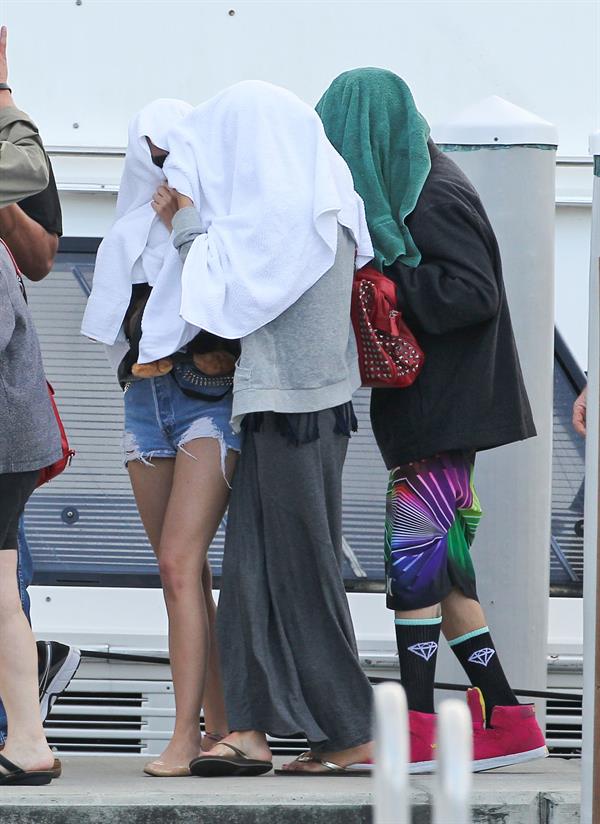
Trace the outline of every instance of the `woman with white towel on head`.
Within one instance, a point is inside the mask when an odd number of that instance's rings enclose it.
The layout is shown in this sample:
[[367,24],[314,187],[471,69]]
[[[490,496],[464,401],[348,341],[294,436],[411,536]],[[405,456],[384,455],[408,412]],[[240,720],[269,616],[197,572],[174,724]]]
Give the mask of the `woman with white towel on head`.
[[190,764],[193,775],[260,775],[273,767],[266,736],[306,735],[311,748],[296,765],[309,774],[355,775],[370,772],[372,689],[361,669],[342,576],[341,476],[349,438],[355,421],[350,397],[360,383],[355,340],[350,321],[350,298],[356,259],[361,266],[373,256],[362,204],[345,163],[328,142],[316,113],[290,92],[255,80],[232,86],[196,109],[171,132],[165,172],[181,207],[173,219],[174,243],[184,259],[181,313],[186,322],[227,339],[241,339],[241,355],[234,377],[233,424],[242,431],[242,446],[229,511],[218,622],[230,736]]
[[[186,102],[162,98],[147,105],[131,120],[126,158],[117,204],[116,221],[99,248],[92,291],[82,324],[82,334],[104,343],[123,388],[125,412],[124,455],[141,519],[158,561],[169,619],[169,648],[176,704],[174,736],[160,758],[145,765],[145,773],[168,778],[189,774],[188,762],[227,731],[215,630],[215,611],[207,552],[226,508],[240,440],[230,427],[235,346],[204,334],[180,318],[182,264],[170,240],[171,219],[178,206],[161,169],[169,149],[168,130],[192,109]],[[207,734],[201,737],[200,712],[203,705]]]

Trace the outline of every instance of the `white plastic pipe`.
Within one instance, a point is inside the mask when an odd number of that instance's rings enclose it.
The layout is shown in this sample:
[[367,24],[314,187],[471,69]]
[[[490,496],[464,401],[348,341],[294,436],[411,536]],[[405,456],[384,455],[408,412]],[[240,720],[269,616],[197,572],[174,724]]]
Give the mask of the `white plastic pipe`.
[[599,439],[600,353],[600,131],[590,138],[590,150],[594,158],[594,177],[590,266],[589,299],[588,384],[586,455],[584,558],[584,670],[582,788],[581,824],[593,824],[594,780],[594,757],[598,757],[599,741],[594,741],[595,715],[598,710],[595,706],[596,676],[595,670],[596,656],[596,618],[598,593],[597,588],[598,510]]
[[374,824],[410,824],[408,771],[409,751],[408,713],[406,698],[403,688],[397,683],[384,683],[375,688],[375,759],[374,776],[375,780],[374,817]]
[[473,747],[472,740],[472,726],[469,712],[464,702],[454,699],[443,701],[440,706],[438,718],[438,754],[437,777],[434,800],[434,824],[471,824],[472,820],[471,804]]

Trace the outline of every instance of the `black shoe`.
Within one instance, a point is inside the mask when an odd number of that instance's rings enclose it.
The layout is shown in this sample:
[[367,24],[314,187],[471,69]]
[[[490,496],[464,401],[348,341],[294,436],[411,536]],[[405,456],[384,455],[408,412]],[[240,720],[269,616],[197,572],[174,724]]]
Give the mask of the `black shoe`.
[[37,643],[38,659],[39,698],[42,722],[44,722],[49,714],[56,699],[65,691],[79,667],[81,654],[78,649],[58,642],[50,641],[41,641]]

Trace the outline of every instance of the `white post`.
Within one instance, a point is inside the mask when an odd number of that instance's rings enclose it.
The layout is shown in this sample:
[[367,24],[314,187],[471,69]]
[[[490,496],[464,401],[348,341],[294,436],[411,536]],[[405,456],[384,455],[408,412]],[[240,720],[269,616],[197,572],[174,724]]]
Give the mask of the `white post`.
[[408,771],[409,751],[408,713],[405,692],[399,684],[391,683],[384,683],[375,688],[375,758],[374,775],[375,779],[374,816],[374,824],[410,824]]
[[464,702],[454,699],[449,699],[441,703],[438,716],[438,761],[434,803],[434,824],[471,824],[472,820],[471,802],[473,746],[472,739],[472,726],[469,712]]
[[[477,455],[475,481],[485,514],[473,550],[480,599],[509,679],[514,686],[539,690],[547,687],[547,628],[548,624],[553,392],[555,173],[557,134],[554,126],[498,97],[490,97],[433,130],[433,138],[467,175],[479,193],[497,237],[502,257],[504,278],[519,353],[538,437]],[[466,680],[446,650],[440,660],[440,680]]]
[[581,824],[595,824],[594,812],[600,816],[600,788],[599,784],[600,764],[596,761],[600,744],[597,718],[600,708],[595,705],[595,697],[598,686],[598,669],[600,664],[597,648],[597,619],[598,577],[598,519],[600,462],[599,437],[600,366],[599,361],[600,339],[600,131],[590,138],[590,151],[594,158],[594,178],[589,293],[588,391],[586,452],[584,556],[584,673],[582,795]]

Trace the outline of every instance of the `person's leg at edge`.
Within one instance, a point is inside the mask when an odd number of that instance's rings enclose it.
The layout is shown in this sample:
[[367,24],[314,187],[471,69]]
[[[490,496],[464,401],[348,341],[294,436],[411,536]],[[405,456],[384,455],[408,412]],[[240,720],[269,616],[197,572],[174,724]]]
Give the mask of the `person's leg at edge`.
[[42,770],[52,768],[55,759],[47,743],[40,718],[39,707],[36,646],[31,628],[23,611],[17,581],[17,550],[0,550],[0,691],[9,721],[9,732],[3,752],[4,757],[26,770]]
[[[220,445],[215,439],[202,438],[186,443],[184,451],[179,452],[176,459],[153,459],[149,466],[141,461],[131,461],[128,466],[141,518],[157,555],[169,618],[169,645],[176,703],[176,720],[173,738],[159,759],[165,767],[182,767],[201,752],[202,742],[199,721],[207,675],[207,666],[215,665],[210,658],[211,630],[203,577],[208,548],[226,508],[229,491],[221,470]],[[205,710],[210,723],[219,726],[218,732],[226,731],[222,699],[218,699],[216,709],[211,708],[210,701],[220,690],[220,673],[212,673]],[[230,451],[226,463],[228,477],[232,477],[237,455]]]
[[[26,539],[24,527],[24,519],[22,515],[19,520],[18,535],[18,546],[17,553],[18,557],[17,566],[17,581],[22,608],[28,621],[30,622],[30,601],[27,589],[31,585],[33,577],[33,564],[28,544]],[[7,732],[7,721],[5,709],[0,700],[0,748],[5,743]]]
[[202,579],[209,626],[210,648],[205,690],[203,703],[206,735],[203,741],[203,749],[210,749],[217,741],[228,733],[227,718],[221,672],[220,656],[216,633],[216,614],[217,610],[212,591],[212,575],[208,559],[204,566]]
[[506,677],[488,627],[483,610],[478,602],[465,596],[460,590],[454,588],[442,602],[442,631],[472,685],[481,690],[486,706],[486,721],[489,725],[494,706],[516,706],[519,702]]

